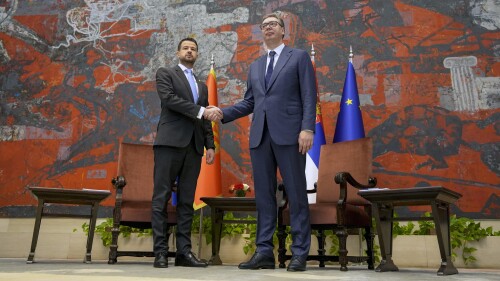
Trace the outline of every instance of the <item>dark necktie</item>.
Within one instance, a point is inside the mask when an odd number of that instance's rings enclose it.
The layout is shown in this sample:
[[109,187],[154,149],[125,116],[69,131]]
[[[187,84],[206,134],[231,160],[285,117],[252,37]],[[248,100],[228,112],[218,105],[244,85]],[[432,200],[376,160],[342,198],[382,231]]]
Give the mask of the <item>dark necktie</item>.
[[273,69],[274,60],[274,56],[276,53],[275,51],[271,51],[269,52],[270,60],[269,65],[268,65],[265,77],[265,86],[267,90],[268,86],[270,79],[272,75]]

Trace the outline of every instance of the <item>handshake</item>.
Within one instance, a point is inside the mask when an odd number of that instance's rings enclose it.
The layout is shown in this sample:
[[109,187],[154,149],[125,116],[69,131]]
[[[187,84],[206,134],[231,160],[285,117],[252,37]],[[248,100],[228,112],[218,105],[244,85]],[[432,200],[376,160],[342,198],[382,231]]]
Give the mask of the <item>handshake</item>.
[[204,118],[214,122],[217,122],[223,119],[223,114],[221,109],[217,107],[213,106],[207,106],[204,111],[203,114],[203,116]]

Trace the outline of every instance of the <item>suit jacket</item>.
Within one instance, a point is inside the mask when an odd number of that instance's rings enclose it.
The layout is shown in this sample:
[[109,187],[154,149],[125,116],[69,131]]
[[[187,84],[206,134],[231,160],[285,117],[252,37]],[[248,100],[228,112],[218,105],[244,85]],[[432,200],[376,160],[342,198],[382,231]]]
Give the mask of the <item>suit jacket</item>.
[[199,119],[197,117],[201,106],[208,107],[208,87],[203,83],[197,81],[199,95],[198,102],[195,104],[189,83],[182,69],[178,65],[171,68],[159,68],[156,74],[157,91],[161,101],[161,113],[157,128],[157,133],[154,144],[175,147],[184,147],[188,146],[194,134],[196,150],[202,156],[204,152],[204,147],[208,149],[215,149],[214,140],[211,122],[203,118]]
[[317,97],[314,70],[309,56],[306,51],[285,46],[276,63],[267,90],[265,86],[265,79],[267,54],[259,58],[250,65],[247,81],[247,89],[243,100],[232,106],[223,109],[223,123],[245,116],[253,112],[250,134],[250,148],[255,148],[260,144],[263,134],[264,124],[266,120],[271,139],[278,145],[292,145],[298,143],[298,136],[302,130],[315,130],[316,108]]

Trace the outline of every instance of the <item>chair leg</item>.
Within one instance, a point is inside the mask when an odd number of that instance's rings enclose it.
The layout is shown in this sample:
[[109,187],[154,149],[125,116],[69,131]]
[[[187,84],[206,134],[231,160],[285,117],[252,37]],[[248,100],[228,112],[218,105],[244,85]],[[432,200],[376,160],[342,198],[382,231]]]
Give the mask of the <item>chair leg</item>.
[[[166,242],[166,247],[167,255],[172,256],[175,256],[174,253],[170,253],[170,255],[169,254],[169,241],[171,234],[173,234],[175,231],[175,225],[167,225],[166,238],[165,236]],[[175,237],[175,236],[176,235],[172,236]]]
[[120,233],[121,211],[122,199],[123,189],[126,185],[126,181],[123,176],[119,176],[116,178],[111,180],[112,183],[116,189],[115,206],[113,212],[113,225],[111,229],[112,237],[109,253],[109,257],[108,264],[113,264],[117,263],[117,251],[118,245],[117,245],[119,233]]
[[368,265],[368,269],[373,270],[374,268],[374,253],[373,249],[374,241],[374,232],[373,232],[371,227],[366,227],[365,230],[365,238],[367,246],[367,253],[368,259],[367,261]]
[[278,225],[278,235],[277,233],[279,245],[278,250],[278,256],[279,268],[285,268],[286,254],[286,240],[287,236],[286,227],[287,226],[279,224],[281,225]]
[[117,263],[117,250],[118,246],[117,244],[119,233],[120,233],[119,226],[117,227],[114,226],[111,230],[112,234],[112,241],[110,246],[109,255],[108,264],[113,264]]
[[317,235],[318,247],[319,265],[319,267],[325,267],[325,261],[324,259],[326,250],[325,249],[325,239],[324,230],[319,230]]
[[339,255],[340,271],[346,271],[348,270],[347,265],[347,254],[348,252],[346,247],[347,237],[348,235],[346,230],[343,226],[342,228],[337,229],[336,234],[339,240]]

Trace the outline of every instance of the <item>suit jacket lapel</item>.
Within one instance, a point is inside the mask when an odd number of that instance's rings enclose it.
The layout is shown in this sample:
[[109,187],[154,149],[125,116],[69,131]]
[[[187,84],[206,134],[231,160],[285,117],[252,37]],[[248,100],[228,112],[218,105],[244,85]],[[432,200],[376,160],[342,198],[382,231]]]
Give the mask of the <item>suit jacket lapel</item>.
[[[196,84],[197,84],[198,90],[198,99],[197,104],[199,104],[200,103],[202,98],[203,98],[204,94],[202,90],[202,82],[198,81],[197,77],[195,76],[194,76]],[[208,97],[207,98],[208,100]]]
[[277,62],[275,68],[274,66],[273,72],[270,79],[268,89],[270,89],[280,72],[286,64],[290,58],[291,57],[292,49],[285,46],[280,55]]
[[186,96],[188,96],[189,100],[193,102],[194,103],[193,95],[190,87],[189,82],[186,77],[182,69],[177,65],[175,68],[177,74],[183,83],[186,89]]
[[263,90],[266,91],[265,82],[265,77],[267,69],[266,70],[267,58],[267,52],[266,55],[262,56],[259,61],[258,64],[259,73],[261,73],[260,78],[260,83]]

